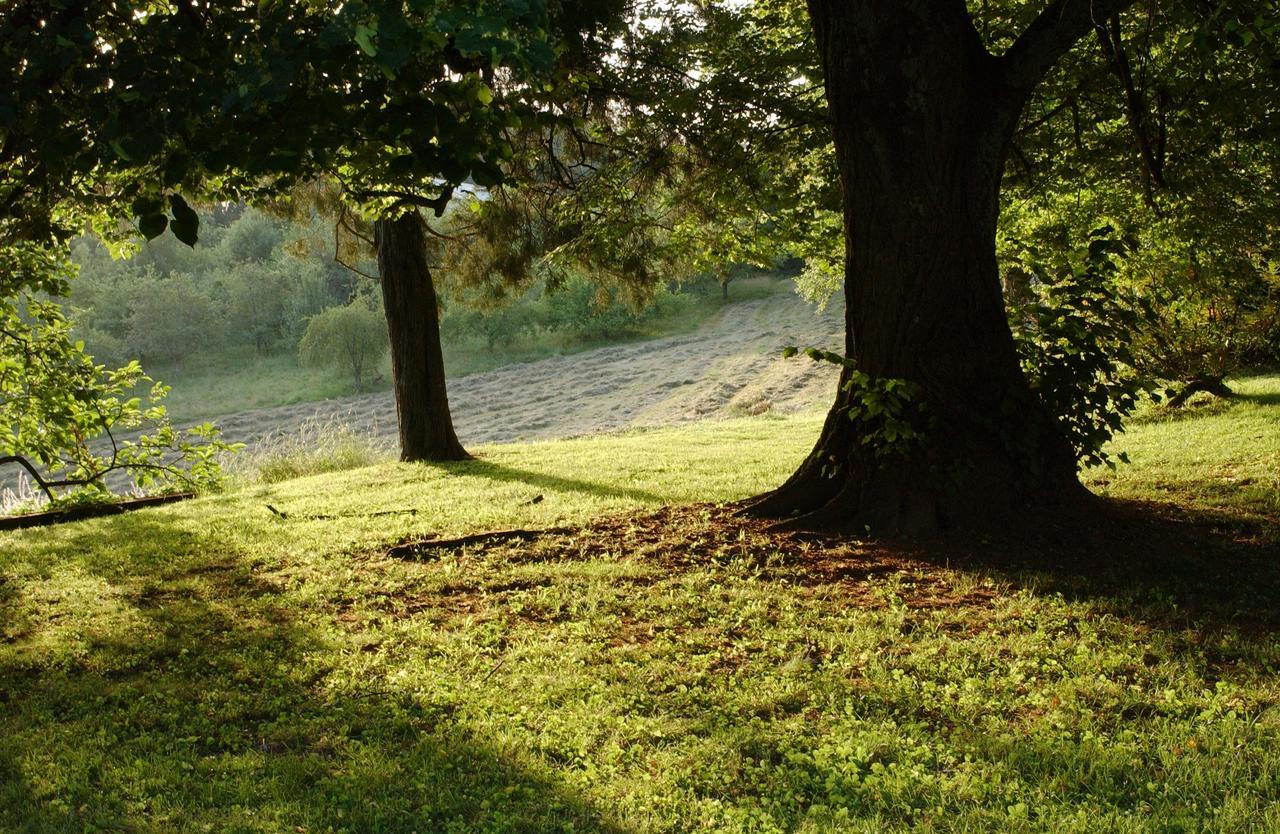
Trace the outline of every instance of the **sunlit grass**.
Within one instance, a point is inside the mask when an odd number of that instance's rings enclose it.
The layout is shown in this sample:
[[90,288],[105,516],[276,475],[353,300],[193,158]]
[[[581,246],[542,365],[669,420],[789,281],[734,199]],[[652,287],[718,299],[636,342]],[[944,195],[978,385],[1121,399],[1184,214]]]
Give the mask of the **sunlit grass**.
[[1236,395],[1230,402],[1204,397],[1179,410],[1152,409],[1116,439],[1115,446],[1128,452],[1133,465],[1119,467],[1113,472],[1103,469],[1088,473],[1085,481],[1111,496],[1174,502],[1188,508],[1216,511],[1243,519],[1280,518],[1280,386],[1275,375],[1246,377],[1229,381]]
[[[739,532],[700,509],[675,517],[672,545],[644,546],[640,521],[524,544],[431,553],[419,562],[385,558],[385,548],[404,539],[496,529],[566,526],[629,510],[745,497],[779,483],[810,449],[821,417],[754,418],[578,440],[482,448],[479,462],[434,466],[388,463],[241,489],[193,502],[0,537],[0,831],[491,832],[1280,831],[1280,640],[1247,620],[1196,620],[1173,599],[1063,593],[994,573],[921,564],[854,547],[848,576],[820,577],[755,533]],[[1208,414],[1136,425],[1120,442],[1135,462],[1103,477],[1110,494],[1177,503],[1262,524],[1275,490],[1203,486],[1207,477],[1274,478],[1280,377],[1238,382],[1248,397]]]

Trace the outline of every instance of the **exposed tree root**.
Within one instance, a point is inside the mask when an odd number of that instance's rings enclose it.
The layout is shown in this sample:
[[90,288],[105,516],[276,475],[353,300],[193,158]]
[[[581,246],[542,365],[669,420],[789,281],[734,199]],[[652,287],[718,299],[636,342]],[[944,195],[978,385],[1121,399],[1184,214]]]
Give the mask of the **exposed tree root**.
[[1205,392],[1224,399],[1232,397],[1234,392],[1225,384],[1223,375],[1198,377],[1189,382],[1176,394],[1170,398],[1167,404],[1169,408],[1178,408],[1185,404],[1190,397],[1198,393]]

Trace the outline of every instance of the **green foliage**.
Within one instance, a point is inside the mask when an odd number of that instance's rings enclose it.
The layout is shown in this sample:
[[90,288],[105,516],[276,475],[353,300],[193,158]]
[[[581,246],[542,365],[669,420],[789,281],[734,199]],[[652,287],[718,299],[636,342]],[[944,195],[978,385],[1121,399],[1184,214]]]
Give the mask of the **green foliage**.
[[298,347],[300,359],[305,367],[334,367],[350,374],[356,391],[364,391],[367,375],[388,350],[389,343],[386,324],[380,312],[366,298],[356,298],[347,306],[330,308],[311,317]]
[[210,300],[196,284],[192,276],[180,273],[161,278],[152,273],[128,287],[127,345],[131,354],[144,362],[159,361],[172,363],[222,340],[223,319]]
[[1123,430],[1124,419],[1138,407],[1144,395],[1153,393],[1154,383],[1137,373],[1131,343],[1150,318],[1150,307],[1116,290],[1117,258],[1128,250],[1109,227],[1096,230],[1084,250],[1042,260],[1036,250],[1027,250],[1021,267],[1030,282],[1026,303],[1011,307],[1011,324],[1024,370],[1036,395],[1065,431],[1080,464],[1115,466],[1106,447],[1115,433]]
[[1275,365],[1280,359],[1280,263],[1262,254],[1222,247],[1215,241],[1185,241],[1173,234],[1152,234],[1125,267],[1123,282],[1150,300],[1152,312],[1134,339],[1135,362],[1147,374],[1165,380],[1186,382],[1200,378],[1220,378],[1245,367]]
[[[87,236],[75,240],[71,248],[80,273],[70,286],[71,318],[89,353],[114,363],[143,358],[150,368],[161,363],[173,384],[179,381],[174,363],[190,360],[197,351],[204,357],[236,351],[239,346],[250,345],[260,358],[279,352],[293,353],[310,316],[326,308],[348,302],[352,289],[352,275],[319,252],[305,251],[290,255],[289,237],[307,238],[315,231],[304,224],[285,225],[256,210],[238,208],[228,224],[225,215],[211,209],[204,217],[205,243],[194,251],[166,237],[145,244],[127,258],[113,259],[99,239]],[[326,221],[317,217],[312,225],[323,225]]]
[[[1132,12],[1101,23],[1097,31],[1044,80],[1027,112],[1005,180],[1002,230],[1008,239],[1064,252],[1100,225],[1115,226],[1132,242],[1111,283],[1121,292],[1144,299],[1152,309],[1133,336],[1134,360],[1145,374],[1174,382],[1223,375],[1242,367],[1276,362],[1277,303],[1272,264],[1280,251],[1280,153],[1274,139],[1273,105],[1277,94],[1276,58],[1280,56],[1280,6],[1272,0],[1224,0],[1206,4],[1138,2]],[[1006,268],[1016,266],[1022,254],[1014,250],[1006,259]]]
[[266,261],[274,257],[284,241],[284,235],[280,224],[269,216],[259,211],[248,210],[241,213],[239,217],[227,227],[218,244],[220,260],[226,263],[241,263]]
[[926,440],[933,418],[922,387],[907,379],[874,377],[856,369],[853,360],[840,354],[811,347],[801,348],[789,346],[782,351],[785,359],[803,353],[814,361],[824,361],[847,369],[847,378],[841,386],[849,404],[846,413],[847,418],[855,424],[858,443],[877,459],[909,456],[918,445]]
[[480,310],[468,307],[450,308],[442,319],[442,337],[445,341],[454,343],[477,339],[489,350],[509,347],[538,328],[539,318],[534,309],[528,304],[515,303],[491,310]]
[[213,489],[222,481],[217,455],[233,448],[217,438],[217,430],[207,424],[182,432],[171,427],[162,401],[168,390],[157,383],[145,398],[133,395],[134,390],[150,382],[135,361],[112,371],[94,362],[72,331],[55,297],[65,289],[70,267],[46,249],[29,246],[0,248],[1,274],[19,283],[12,295],[0,294],[0,463],[22,466],[38,481],[50,500],[66,498],[58,491],[88,489],[100,498],[109,495],[108,476],[123,472],[136,487],[151,490],[182,488]]
[[696,314],[695,307],[714,308],[696,287],[672,289],[664,286],[653,289],[642,300],[628,299],[625,292],[575,275],[552,289],[541,281],[520,297],[499,302],[500,306],[464,298],[463,303],[449,308],[441,320],[445,344],[458,345],[477,340],[490,351],[540,339],[554,339],[566,346],[631,338],[644,335],[653,328],[663,329],[666,324]]
[[296,318],[290,304],[290,276],[283,270],[259,262],[240,266],[225,276],[223,286],[226,292],[228,306],[226,311],[229,327],[235,335],[250,341],[259,357],[269,353],[282,338]]
[[609,339],[636,332],[648,311],[655,309],[651,304],[639,310],[633,309],[616,292],[603,287],[594,286],[586,280],[577,279],[548,294],[546,299],[544,318],[548,327],[569,332],[583,339]]

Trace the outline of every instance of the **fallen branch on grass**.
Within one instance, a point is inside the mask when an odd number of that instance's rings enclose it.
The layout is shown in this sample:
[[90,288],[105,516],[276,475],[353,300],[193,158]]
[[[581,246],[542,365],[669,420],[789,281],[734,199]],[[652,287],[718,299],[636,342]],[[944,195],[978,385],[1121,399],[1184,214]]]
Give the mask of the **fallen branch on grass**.
[[195,497],[195,492],[184,492],[125,500],[116,502],[90,503],[75,505],[49,511],[4,517],[0,517],[0,531],[15,530],[48,525],[107,515],[121,514],[133,510],[176,502]]
[[480,532],[447,539],[431,538],[400,543],[389,548],[385,555],[390,558],[411,559],[421,558],[424,553],[437,550],[459,548],[474,545],[505,541],[531,541],[544,536],[565,534],[571,531],[568,527],[552,527],[541,529],[529,529],[519,528]]
[[1169,408],[1179,408],[1192,396],[1197,393],[1205,392],[1224,399],[1232,397],[1233,393],[1225,383],[1222,375],[1216,376],[1205,376],[1194,379],[1185,385],[1181,391],[1171,397],[1167,404]]

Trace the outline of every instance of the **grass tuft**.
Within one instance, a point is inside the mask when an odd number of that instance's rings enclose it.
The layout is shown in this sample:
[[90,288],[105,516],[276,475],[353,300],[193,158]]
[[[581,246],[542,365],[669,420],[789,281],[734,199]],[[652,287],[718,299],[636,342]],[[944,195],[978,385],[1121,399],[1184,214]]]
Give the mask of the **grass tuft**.
[[228,458],[227,465],[230,473],[250,482],[270,484],[306,476],[345,471],[387,462],[394,457],[392,451],[386,443],[359,431],[346,421],[331,417],[324,419],[315,418],[305,421],[293,432],[275,434],[255,444],[251,450]]

